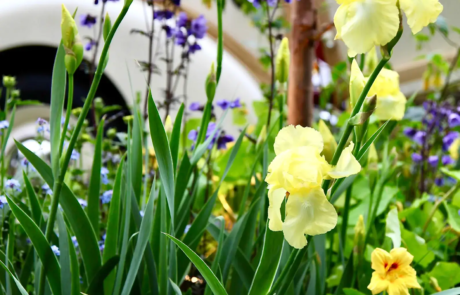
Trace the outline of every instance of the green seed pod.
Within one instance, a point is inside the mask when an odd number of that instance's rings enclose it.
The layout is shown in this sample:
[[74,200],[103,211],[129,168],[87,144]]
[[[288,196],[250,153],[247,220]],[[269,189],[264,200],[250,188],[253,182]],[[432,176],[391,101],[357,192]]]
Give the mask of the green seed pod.
[[110,128],[107,132],[107,134],[108,138],[112,139],[115,138],[117,131],[115,128]]
[[290,56],[289,45],[288,38],[284,37],[278,49],[278,51],[276,57],[276,64],[275,70],[276,68],[275,76],[276,80],[281,83],[286,83],[288,79],[289,72]]
[[104,103],[102,98],[98,97],[94,99],[94,105],[96,109],[100,111],[101,110],[104,108]]
[[111,19],[110,18],[108,13],[107,13],[104,20],[103,33],[104,40],[106,41],[112,27]]
[[212,63],[210,72],[207,77],[205,85],[206,93],[208,101],[210,101],[212,102],[214,98],[217,85],[216,78],[216,74],[215,70],[214,63]]

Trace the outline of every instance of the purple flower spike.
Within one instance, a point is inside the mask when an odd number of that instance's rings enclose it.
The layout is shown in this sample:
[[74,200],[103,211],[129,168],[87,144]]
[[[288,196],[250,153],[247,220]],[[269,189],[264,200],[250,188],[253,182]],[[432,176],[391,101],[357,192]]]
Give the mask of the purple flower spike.
[[93,40],[88,41],[85,45],[85,49],[86,51],[90,51],[96,44],[97,43]]
[[456,132],[449,132],[445,137],[444,135],[443,142],[443,150],[446,151],[447,151],[452,144],[458,137],[458,133]]
[[437,155],[432,155],[434,156],[429,156],[428,159],[428,164],[433,167],[437,167],[438,166],[439,158]]
[[200,15],[199,17],[193,20],[192,19],[190,30],[191,34],[192,34],[198,39],[199,39],[203,38],[206,34],[208,28],[207,28],[206,24],[206,20],[203,15]]
[[191,141],[196,141],[198,134],[197,130],[191,130],[188,135],[188,139],[193,140]]
[[451,128],[453,128],[459,126],[460,126],[460,115],[456,113],[451,113],[448,118],[448,123]]
[[417,153],[413,153],[412,156],[412,160],[416,163],[420,163],[422,160],[423,159],[421,155]]
[[235,100],[231,102],[230,107],[230,108],[235,109],[233,108],[238,108],[242,107],[241,103],[240,102],[240,98],[239,98],[235,99]]
[[84,14],[86,15],[80,15],[80,22],[81,26],[85,26],[89,28],[92,28],[96,23],[97,19],[96,17],[89,14]]
[[445,155],[442,158],[442,163],[444,166],[449,165],[451,165],[455,163],[455,160],[450,157],[451,156]]
[[166,10],[156,10],[154,13],[154,19],[159,20],[163,20],[163,19],[167,20],[172,18],[174,14],[172,11]]
[[177,27],[185,27],[187,26],[188,18],[186,13],[184,12],[182,12],[178,14],[177,21]]
[[192,102],[189,107],[189,110],[194,111],[202,111],[204,110],[204,106],[202,105],[198,102]]
[[180,46],[184,46],[187,42],[188,35],[184,34],[183,30],[179,27],[180,28],[175,28],[173,33],[175,36],[175,44]]

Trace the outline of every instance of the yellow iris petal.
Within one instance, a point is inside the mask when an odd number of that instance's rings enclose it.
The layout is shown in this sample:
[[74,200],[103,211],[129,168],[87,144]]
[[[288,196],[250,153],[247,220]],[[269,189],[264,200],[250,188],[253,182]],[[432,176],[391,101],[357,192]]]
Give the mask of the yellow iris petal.
[[323,120],[320,120],[318,125],[318,129],[323,139],[324,143],[324,148],[322,152],[322,153],[325,157],[329,162],[332,158],[335,151],[337,147],[337,143],[329,128]]
[[281,209],[282,203],[284,199],[286,191],[283,189],[270,188],[268,193],[269,203],[268,213],[269,223],[269,229],[273,231],[281,231],[283,223],[281,217]]
[[399,13],[396,4],[396,0],[362,0],[358,1],[341,1],[341,5],[334,16],[334,22],[337,29],[337,34],[336,39],[342,39],[349,49],[349,56],[353,57],[354,55],[368,52],[374,46],[386,45],[389,42],[396,36],[399,26]]
[[328,175],[333,178],[341,178],[349,176],[355,174],[359,173],[361,170],[361,166],[352,153],[354,145],[352,141],[349,146],[343,150],[341,155],[336,166],[329,171]]
[[333,229],[337,223],[337,213],[334,207],[327,199],[323,191],[320,187],[316,187],[302,193],[295,194],[291,194],[288,199],[286,206],[286,217],[283,226],[283,230],[286,241],[293,247],[299,249],[303,248],[307,243],[305,235],[316,235],[323,234]]
[[401,120],[404,116],[405,112],[405,108],[407,100],[402,92],[399,92],[394,95],[391,95],[383,97],[377,97],[377,103],[376,108],[374,112],[378,120],[386,121],[387,120]]
[[293,148],[305,146],[311,146],[317,148],[321,152],[323,148],[323,140],[320,133],[314,129],[309,127],[306,127],[289,125],[280,130],[275,140],[274,148],[276,155]]
[[413,34],[415,34],[421,31],[423,27],[435,22],[437,18],[443,10],[443,5],[437,0],[399,0],[400,6],[406,15],[408,24],[411,29]]

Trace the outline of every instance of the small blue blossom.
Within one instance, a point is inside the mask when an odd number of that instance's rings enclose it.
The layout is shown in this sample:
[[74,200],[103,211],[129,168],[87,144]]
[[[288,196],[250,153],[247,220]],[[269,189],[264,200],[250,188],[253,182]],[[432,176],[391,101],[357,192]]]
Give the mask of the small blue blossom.
[[102,194],[100,198],[102,203],[102,204],[106,204],[110,202],[113,194],[113,190],[110,190],[106,191]]
[[104,250],[105,246],[104,241],[100,241],[98,242],[99,246],[99,250],[102,252]]
[[189,110],[194,111],[203,111],[204,109],[204,105],[202,105],[198,102],[192,102],[189,106]]
[[412,139],[415,135],[417,132],[417,130],[413,128],[405,128],[403,131],[404,134],[408,137]]
[[224,99],[222,100],[217,101],[217,105],[223,110],[230,108],[232,109],[241,107],[240,98],[238,98],[233,101],[229,101]]
[[424,131],[418,131],[414,134],[413,139],[414,141],[419,144],[422,145],[424,144],[426,137],[426,132]]
[[88,41],[85,45],[85,49],[86,51],[90,51],[93,47],[97,45],[97,42],[91,39],[91,40]]
[[106,167],[102,167],[101,170],[102,183],[104,184],[108,184],[109,182],[108,175],[109,171]]
[[19,182],[17,180],[13,179],[8,179],[5,184],[5,187],[9,189],[17,192],[21,192],[21,186]]
[[141,217],[144,217],[145,214],[143,210],[139,210],[141,211],[139,212]]
[[70,160],[71,158],[71,160],[75,160],[75,161],[79,159],[80,157],[80,153],[75,150],[73,150],[71,154]]
[[41,118],[38,118],[36,122],[38,126],[37,128],[37,132],[40,133],[44,133],[45,131],[49,131],[49,123],[45,120]]
[[22,166],[26,169],[28,169],[32,171],[35,171],[35,169],[27,159],[28,158],[23,158],[21,161],[21,166]]
[[76,236],[72,236],[71,239],[71,240],[74,245],[74,247],[78,247],[78,242]]
[[229,135],[221,134],[218,139],[217,142],[217,148],[220,149],[226,149],[227,147],[227,143],[233,142],[234,140],[233,136]]
[[85,26],[89,28],[91,28],[96,24],[96,20],[97,20],[96,16],[93,16],[89,14],[84,14],[86,15],[80,15],[80,22],[81,26]]
[[173,33],[175,37],[175,44],[180,46],[184,46],[187,42],[188,36],[180,27],[174,29]]
[[9,122],[6,120],[2,120],[4,121],[0,121],[0,129],[7,129],[9,126]]
[[447,151],[452,144],[458,137],[458,133],[456,132],[450,132],[445,136],[443,138],[443,150],[446,151]]
[[438,177],[440,178],[436,178],[435,181],[434,180],[436,186],[440,187],[444,185],[444,178],[442,177]]
[[43,192],[45,192],[45,194],[50,195],[54,194],[53,193],[51,189],[47,183],[46,183],[41,186],[43,187],[41,187]]
[[442,163],[444,166],[449,165],[451,165],[455,163],[455,160],[450,157],[451,156],[445,155],[442,158]]
[[53,252],[56,256],[60,256],[60,252],[59,248],[55,245],[52,245],[51,248]]
[[186,233],[190,230],[191,226],[190,224],[187,224],[184,230],[184,233]]
[[197,43],[195,42],[194,44],[190,45],[189,49],[189,53],[192,54],[196,52],[197,51],[201,50],[201,46]]
[[5,196],[0,196],[0,209],[3,209],[4,205],[7,204],[7,200]]
[[439,158],[437,155],[432,155],[434,156],[429,156],[428,159],[428,164],[433,167],[437,167],[438,166]]
[[178,15],[176,22],[177,27],[186,27],[188,22],[188,17],[186,13],[184,12],[180,12]]
[[87,201],[83,199],[79,198],[77,198],[77,199],[79,203],[83,208],[87,207]]
[[175,14],[171,11],[167,10],[156,10],[154,13],[154,19],[157,20],[161,20],[165,19],[166,20],[171,19],[174,15]]

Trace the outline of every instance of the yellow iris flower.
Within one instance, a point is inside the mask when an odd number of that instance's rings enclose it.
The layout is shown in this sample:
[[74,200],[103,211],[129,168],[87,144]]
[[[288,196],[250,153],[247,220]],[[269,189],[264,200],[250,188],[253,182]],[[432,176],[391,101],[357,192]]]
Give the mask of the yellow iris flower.
[[409,295],[408,288],[421,288],[416,278],[416,272],[410,265],[414,257],[404,248],[398,248],[392,249],[389,253],[383,249],[377,248],[372,252],[371,259],[372,264],[371,266],[374,271],[368,289],[371,290],[372,294],[377,294],[387,290],[389,295]]
[[[334,228],[337,222],[337,214],[332,204],[329,203],[321,187],[322,181],[326,179],[346,177],[358,173],[361,169],[360,164],[352,154],[353,148],[353,143],[344,149],[336,166],[331,166],[321,154],[323,147],[323,139],[320,133],[313,128],[290,125],[282,129],[277,136],[274,145],[276,156],[268,168],[269,175],[265,179],[269,186],[269,207],[268,212],[269,228],[274,231],[283,231],[285,238],[290,245],[299,249],[304,247],[307,243],[305,235],[316,235],[325,233]],[[289,196],[286,205],[286,217],[283,223],[281,216],[281,206],[286,196]]]
[[[368,52],[374,46],[383,46],[390,42],[397,34],[399,27],[399,11],[396,0],[336,0],[340,5],[334,17],[334,22],[337,30],[336,39],[342,39],[349,49],[348,56],[353,57],[357,54],[362,54]],[[442,11],[443,7],[438,0],[399,0],[400,6],[405,13],[410,27],[414,34],[418,33],[421,29],[431,23],[435,22],[437,18]]]
[[[394,71],[386,69],[382,69],[380,73],[374,82],[368,94],[369,97],[375,95],[377,96],[377,104],[374,113],[379,120],[401,120],[403,117],[405,112],[406,98],[399,88],[399,74]],[[350,90],[350,101],[353,107],[355,105],[368,79],[369,78],[364,77],[355,59],[351,67]]]

